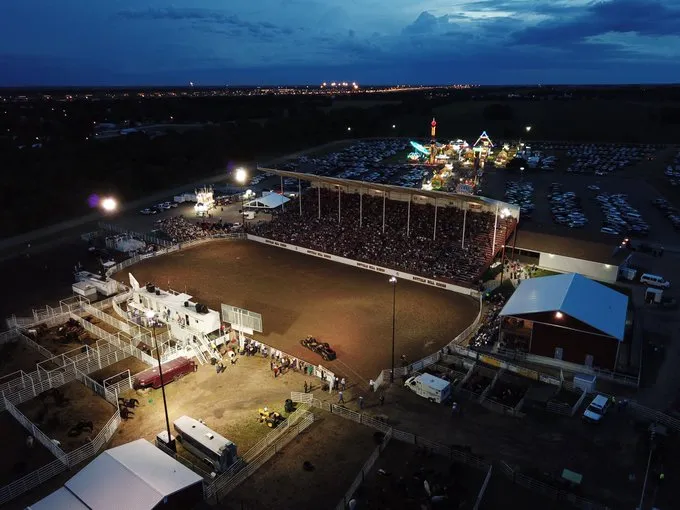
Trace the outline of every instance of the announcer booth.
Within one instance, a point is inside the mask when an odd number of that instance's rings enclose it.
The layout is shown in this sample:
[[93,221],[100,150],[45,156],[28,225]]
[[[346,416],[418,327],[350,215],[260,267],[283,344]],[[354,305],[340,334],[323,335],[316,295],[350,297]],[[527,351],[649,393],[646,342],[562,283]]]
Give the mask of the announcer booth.
[[148,310],[152,310],[157,313],[157,318],[168,325],[173,337],[184,342],[189,342],[195,336],[201,339],[212,333],[219,331],[221,326],[219,312],[209,309],[206,305],[192,301],[192,296],[184,293],[162,290],[151,284],[141,286],[130,272],[129,279],[133,294],[128,304],[128,310],[144,321]]
[[144,439],[139,439],[124,445],[110,449],[102,453],[65,483],[63,487],[27,508],[29,510],[181,510],[195,507],[202,501],[203,491],[203,478]]
[[523,351],[539,356],[602,369],[615,370],[621,345],[624,341],[627,323],[628,297],[606,286],[578,274],[573,273],[523,280],[500,312],[500,347]]

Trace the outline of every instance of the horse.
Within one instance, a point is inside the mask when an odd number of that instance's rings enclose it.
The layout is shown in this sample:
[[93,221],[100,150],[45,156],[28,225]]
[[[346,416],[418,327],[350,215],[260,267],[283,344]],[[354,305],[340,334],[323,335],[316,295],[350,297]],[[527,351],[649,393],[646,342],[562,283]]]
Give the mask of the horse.
[[76,426],[80,428],[81,430],[88,429],[91,433],[93,430],[93,422],[88,420],[80,420]]

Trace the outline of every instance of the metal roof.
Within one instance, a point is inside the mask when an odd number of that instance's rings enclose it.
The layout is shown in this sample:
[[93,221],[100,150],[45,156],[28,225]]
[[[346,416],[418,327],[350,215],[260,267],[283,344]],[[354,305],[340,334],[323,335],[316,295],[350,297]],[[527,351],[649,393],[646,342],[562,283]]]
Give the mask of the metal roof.
[[[562,235],[557,235],[529,230],[526,228],[537,228],[533,225],[529,227],[520,227],[517,233],[516,248],[532,251],[564,256],[601,263],[615,265],[619,262],[618,258],[614,253],[616,245],[579,239]],[[505,246],[513,246],[511,238]]]
[[203,482],[201,477],[144,439],[140,439],[106,451],[97,457],[65,484],[66,488],[88,507],[93,510],[150,510],[157,506],[166,497],[195,484]]
[[174,429],[181,435],[187,435],[194,440],[209,450],[221,455],[223,451],[234,444],[229,440],[225,438],[208,427],[204,424],[193,418],[183,415],[173,422]]
[[262,167],[258,167],[258,171],[270,173],[286,178],[298,179],[304,181],[348,188],[360,188],[388,193],[424,197],[444,201],[463,203],[474,203],[487,208],[498,207],[509,210],[513,217],[519,218],[519,206],[480,196],[438,191],[431,191],[419,189],[402,187],[394,185],[369,182],[290,171]]
[[92,510],[84,504],[72,493],[67,488],[62,487],[34,504],[26,507],[26,510]]
[[290,201],[290,199],[284,196],[277,193],[269,193],[268,195],[264,195],[245,203],[245,207],[255,207],[271,209],[278,207]]
[[606,286],[589,279],[579,274],[571,273],[523,280],[500,312],[500,316],[521,316],[531,314],[559,311],[596,329],[623,342],[628,302],[628,297]]

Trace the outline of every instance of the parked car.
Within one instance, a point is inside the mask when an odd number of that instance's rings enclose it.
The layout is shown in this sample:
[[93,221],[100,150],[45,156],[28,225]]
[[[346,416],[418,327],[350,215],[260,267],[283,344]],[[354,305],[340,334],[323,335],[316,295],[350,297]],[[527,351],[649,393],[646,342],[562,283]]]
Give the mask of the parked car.
[[329,361],[336,359],[336,352],[332,349],[328,343],[319,342],[317,339],[311,336],[307,336],[305,339],[301,340],[301,344],[305,347],[316,353],[320,355],[324,360]]

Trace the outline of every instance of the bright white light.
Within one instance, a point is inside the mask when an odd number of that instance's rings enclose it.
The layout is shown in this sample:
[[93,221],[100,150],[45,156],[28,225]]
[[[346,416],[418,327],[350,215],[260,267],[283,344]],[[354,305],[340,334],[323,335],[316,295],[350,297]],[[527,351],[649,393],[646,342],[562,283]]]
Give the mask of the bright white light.
[[247,173],[245,169],[241,168],[238,168],[235,173],[235,177],[236,181],[244,185],[247,179]]
[[393,124],[392,127],[394,130],[396,127],[396,125]]
[[155,314],[156,313],[152,310],[147,310],[145,314],[148,319],[150,319],[154,318]]
[[393,276],[389,279],[389,283],[392,284],[396,284],[397,282],[397,278]]
[[532,127],[533,126],[526,126],[526,128],[525,128],[527,132],[527,133],[531,131]]
[[347,131],[351,131],[351,127],[349,127],[348,126]]
[[107,212],[112,212],[116,210],[118,205],[116,200],[114,198],[108,197],[103,199],[102,199],[100,204],[102,209]]
[[563,314],[561,312],[557,311],[555,314],[555,316],[558,320],[559,319],[563,318]]

